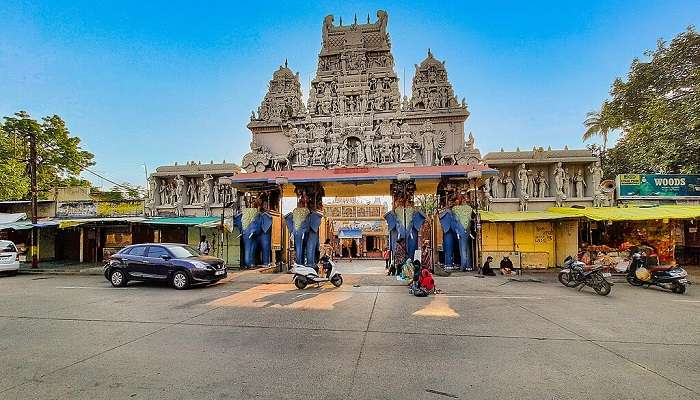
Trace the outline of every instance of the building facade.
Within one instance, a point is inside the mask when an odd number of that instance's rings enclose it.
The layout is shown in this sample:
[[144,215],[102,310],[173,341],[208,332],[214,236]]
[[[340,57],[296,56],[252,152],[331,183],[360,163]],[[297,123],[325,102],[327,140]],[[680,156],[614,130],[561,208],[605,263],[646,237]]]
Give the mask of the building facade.
[[365,257],[376,258],[381,256],[382,250],[388,246],[388,233],[387,224],[383,217],[387,211],[387,206],[378,200],[372,203],[363,203],[354,198],[337,198],[332,202],[324,204],[324,214],[327,220],[328,234],[337,256],[344,257]]

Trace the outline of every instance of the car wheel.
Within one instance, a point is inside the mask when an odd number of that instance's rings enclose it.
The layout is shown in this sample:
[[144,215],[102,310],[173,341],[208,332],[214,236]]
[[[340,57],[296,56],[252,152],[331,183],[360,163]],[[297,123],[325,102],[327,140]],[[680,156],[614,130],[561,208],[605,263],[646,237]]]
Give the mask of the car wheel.
[[181,271],[177,271],[172,275],[171,282],[174,288],[179,290],[186,289],[190,286],[189,278],[185,272]]
[[118,269],[114,269],[116,270],[111,271],[109,280],[114,287],[122,287],[126,286],[127,282],[127,279],[123,271]]

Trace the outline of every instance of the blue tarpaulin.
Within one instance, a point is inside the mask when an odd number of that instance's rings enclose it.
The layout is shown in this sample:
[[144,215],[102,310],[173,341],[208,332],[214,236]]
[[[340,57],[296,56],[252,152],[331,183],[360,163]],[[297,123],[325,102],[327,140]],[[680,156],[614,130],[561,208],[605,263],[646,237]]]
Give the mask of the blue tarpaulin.
[[338,237],[341,239],[357,239],[362,238],[362,233],[361,229],[349,228],[341,228],[339,231]]

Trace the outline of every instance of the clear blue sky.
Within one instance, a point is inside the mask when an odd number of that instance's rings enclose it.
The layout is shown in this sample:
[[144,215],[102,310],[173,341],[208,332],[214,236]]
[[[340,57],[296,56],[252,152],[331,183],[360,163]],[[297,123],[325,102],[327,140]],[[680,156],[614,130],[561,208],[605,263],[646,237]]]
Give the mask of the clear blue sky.
[[26,109],[35,117],[59,113],[97,159],[96,170],[116,180],[144,183],[143,163],[152,171],[155,166],[190,160],[238,161],[248,149],[249,135],[246,126],[251,111],[259,105],[273,71],[288,57],[290,67],[302,75],[305,96],[320,47],[322,19],[330,13],[350,24],[356,12],[362,22],[370,12],[374,21],[377,8],[387,10],[397,72],[401,77],[405,68],[408,90],[415,63],[422,61],[429,46],[437,58],[444,59],[457,97],[466,97],[471,113],[465,128],[473,132],[482,154],[501,149],[530,148],[534,146],[581,147],[582,122],[586,113],[602,103],[614,78],[625,75],[632,59],[655,46],[657,38],[669,39],[700,20],[700,1],[574,1],[468,2],[437,2],[411,3],[404,1],[364,2],[253,2],[115,1],[102,3],[72,0],[28,1],[0,1],[0,116]]

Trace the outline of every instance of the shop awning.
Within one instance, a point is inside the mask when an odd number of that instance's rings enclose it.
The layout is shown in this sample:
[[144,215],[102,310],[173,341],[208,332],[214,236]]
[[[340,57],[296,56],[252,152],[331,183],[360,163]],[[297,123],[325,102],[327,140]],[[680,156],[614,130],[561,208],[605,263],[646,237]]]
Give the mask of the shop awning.
[[37,228],[41,228],[53,226],[57,226],[59,224],[54,221],[38,221],[37,224],[32,224],[31,221],[25,220],[14,222],[9,223],[0,224],[0,230],[28,230],[32,228],[32,226],[36,226]]
[[113,222],[117,223],[130,222],[140,222],[145,219],[142,217],[124,217],[122,218],[86,218],[76,219],[54,220],[53,222],[58,224],[59,229],[63,229],[86,224],[91,223],[108,223]]
[[493,222],[522,222],[527,221],[550,220],[562,219],[575,217],[547,211],[500,212],[494,211],[480,211],[479,214],[482,221]]
[[172,225],[199,226],[204,227],[216,227],[220,221],[220,217],[212,216],[207,217],[170,217],[150,218],[140,221],[140,223],[149,224]]
[[341,239],[358,239],[362,238],[362,231],[359,229],[345,228],[341,228],[339,231],[338,237]]
[[551,208],[547,211],[554,213],[574,217],[584,217],[596,221],[633,221],[654,220],[677,219],[689,219],[700,218],[700,206],[660,205],[661,206],[641,207],[612,207],[590,208],[569,208],[565,207],[557,208]]

